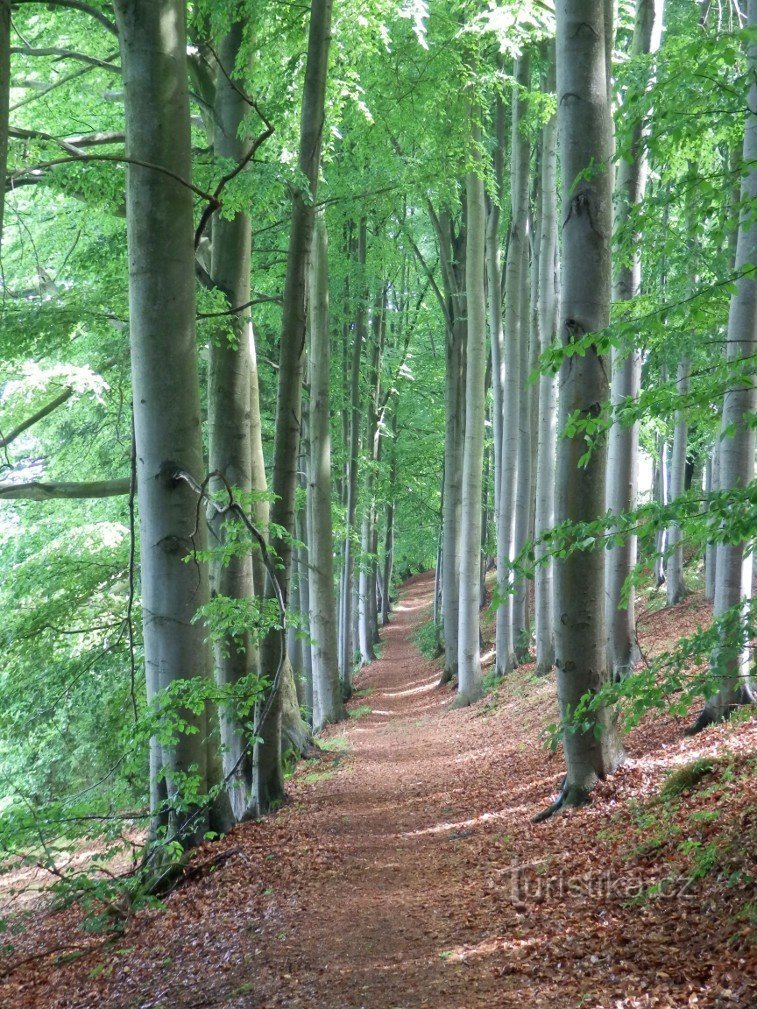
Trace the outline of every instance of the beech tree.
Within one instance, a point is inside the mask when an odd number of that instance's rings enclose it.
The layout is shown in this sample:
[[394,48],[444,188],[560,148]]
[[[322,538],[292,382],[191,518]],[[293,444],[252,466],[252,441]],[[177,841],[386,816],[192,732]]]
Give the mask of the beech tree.
[[[557,87],[563,193],[563,256],[561,266],[561,340],[567,353],[560,370],[560,403],[555,505],[556,521],[591,522],[604,513],[606,447],[599,444],[585,461],[586,441],[581,434],[571,436],[564,428],[575,413],[582,418],[597,416],[608,395],[608,373],[605,361],[593,345],[582,355],[571,355],[571,346],[589,334],[598,333],[608,326],[611,300],[612,128],[609,87],[612,44],[612,2],[598,4],[584,0],[565,0],[557,5]],[[584,694],[598,691],[608,679],[604,613],[604,557],[595,549],[587,549],[560,560],[555,579],[557,693],[563,719],[568,719]],[[599,707],[587,728],[568,727],[563,735],[567,774],[560,796],[549,812],[561,805],[582,805],[597,781],[616,769],[621,752],[610,710]]]
[[[755,471],[755,436],[753,419],[757,409],[757,388],[752,367],[740,375],[738,366],[753,359],[757,349],[757,278],[754,273],[757,260],[757,225],[749,209],[757,197],[757,42],[754,32],[757,26],[757,0],[748,0],[747,25],[749,29],[747,58],[750,76],[743,150],[744,175],[742,180],[740,215],[735,266],[739,277],[731,299],[728,323],[728,361],[736,367],[735,379],[724,394],[718,482],[721,490],[745,489],[753,482]],[[724,623],[712,661],[717,690],[708,700],[694,728],[698,730],[726,717],[738,706],[755,700],[751,682],[752,655],[748,646],[749,606],[752,596],[752,554],[747,540],[736,534],[717,546],[714,612],[716,618],[733,617]]]
[[484,434],[486,294],[484,270],[485,254],[485,202],[483,181],[480,175],[480,160],[477,149],[480,134],[474,125],[472,129],[473,166],[466,177],[467,234],[466,263],[467,338],[466,345],[466,407],[461,524],[462,534],[461,553],[458,640],[458,704],[465,705],[475,701],[482,693],[479,633],[481,522],[481,512]]
[[[160,706],[175,691],[192,688],[192,680],[206,681],[212,673],[203,625],[193,618],[209,599],[207,568],[191,558],[194,551],[205,548],[205,533],[197,524],[197,501],[189,488],[177,478],[177,470],[202,475],[203,461],[195,324],[193,216],[184,8],[180,0],[169,0],[159,6],[148,2],[116,3],[124,78],[127,150],[132,161],[127,178],[131,342],[136,472],[139,499],[142,599],[148,701]],[[185,727],[170,735],[153,734],[150,756],[153,833],[165,824],[172,836],[187,844],[195,843],[208,828],[208,814],[196,812],[209,787],[207,705],[188,699],[181,716]]]

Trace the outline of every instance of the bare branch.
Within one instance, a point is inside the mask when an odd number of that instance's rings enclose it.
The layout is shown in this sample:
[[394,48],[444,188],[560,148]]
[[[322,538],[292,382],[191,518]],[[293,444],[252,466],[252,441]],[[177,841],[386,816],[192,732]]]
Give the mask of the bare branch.
[[74,395],[74,388],[68,387],[55,398],[23,421],[13,429],[5,436],[0,435],[0,448],[6,448],[22,434],[26,431],[66,402]]
[[118,36],[117,28],[114,22],[110,21],[104,13],[93,6],[81,0],[14,0],[14,5],[29,3],[43,3],[48,7],[55,6],[72,9],[75,9],[87,14],[96,20],[112,34]]
[[0,483],[0,499],[11,500],[25,500],[44,501],[58,499],[93,499],[129,495],[131,480],[127,478],[102,481],[82,482],[54,482]]
[[36,48],[23,46],[17,47],[13,46],[10,50],[11,54],[22,55],[29,57],[55,57],[59,59],[69,59],[79,61],[95,67],[111,70],[118,72],[120,68],[109,62],[98,57],[75,51],[54,47]]

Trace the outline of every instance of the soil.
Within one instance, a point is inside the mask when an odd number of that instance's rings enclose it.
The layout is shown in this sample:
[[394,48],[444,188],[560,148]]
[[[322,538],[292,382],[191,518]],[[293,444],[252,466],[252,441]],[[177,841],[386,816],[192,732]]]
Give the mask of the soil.
[[[466,710],[451,710],[452,688],[438,688],[439,664],[420,657],[413,632],[428,616],[433,576],[420,575],[405,585],[389,626],[382,631],[382,657],[362,671],[348,721],[325,732],[321,755],[297,769],[284,807],[264,822],[237,827],[229,837],[198,852],[196,865],[232,851],[213,871],[197,873],[158,909],[136,913],[115,942],[74,932],[73,911],[39,914],[19,936],[0,985],[0,1006],[9,1007],[148,1009],[313,1007],[320,1009],[456,1009],[525,1007],[623,1009],[688,1006],[749,1008],[757,1004],[754,934],[755,766],[757,727],[754,721],[713,728],[693,740],[683,738],[681,722],[658,714],[631,734],[626,765],[599,787],[593,804],[534,826],[531,819],[560,787],[563,759],[543,744],[543,729],[554,717],[554,682],[521,667],[485,700]],[[670,769],[708,754],[718,758],[713,774],[674,803],[662,804],[658,792]],[[701,601],[689,600],[666,618],[677,636],[685,623],[702,619]],[[646,621],[659,636],[661,617]]]

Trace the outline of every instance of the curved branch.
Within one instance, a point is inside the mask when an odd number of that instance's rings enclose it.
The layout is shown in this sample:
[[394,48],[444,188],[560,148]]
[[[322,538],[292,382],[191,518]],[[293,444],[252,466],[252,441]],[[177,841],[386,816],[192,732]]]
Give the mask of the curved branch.
[[159,172],[175,180],[214,206],[220,205],[214,195],[208,193],[169,169],[163,166],[120,155],[79,155],[54,159],[31,166],[10,175],[6,184],[6,189],[12,189],[16,180],[25,178],[38,172],[64,164],[106,162],[131,165]]
[[25,46],[14,46],[9,49],[12,54],[30,57],[56,57],[60,59],[72,59],[99,68],[119,71],[118,67],[100,58],[76,51],[54,47],[36,48]]
[[82,482],[52,482],[0,483],[0,499],[9,500],[23,500],[44,501],[58,499],[92,499],[126,495],[130,493],[131,478],[102,481]]
[[115,23],[109,20],[105,14],[101,11],[82,0],[13,0],[15,5],[30,3],[43,3],[48,7],[54,6],[78,10],[91,16],[111,33],[117,37],[118,33]]

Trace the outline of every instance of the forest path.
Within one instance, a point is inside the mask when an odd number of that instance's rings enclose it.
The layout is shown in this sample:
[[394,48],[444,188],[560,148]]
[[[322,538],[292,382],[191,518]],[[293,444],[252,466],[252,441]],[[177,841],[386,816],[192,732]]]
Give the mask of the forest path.
[[[389,626],[382,631],[382,657],[361,672],[350,719],[326,731],[321,756],[300,766],[288,785],[289,800],[275,816],[235,828],[227,838],[200,847],[191,879],[168,897],[164,908],[139,912],[112,943],[81,933],[71,911],[45,916],[24,945],[32,956],[26,968],[0,980],[0,1006],[20,1009],[425,1009],[751,1009],[757,1002],[750,920],[733,911],[751,895],[749,882],[733,883],[732,870],[749,871],[754,816],[757,721],[711,729],[693,740],[682,737],[682,722],[665,717],[649,720],[628,738],[629,760],[619,773],[596,789],[593,805],[534,826],[531,820],[560,782],[563,760],[540,744],[545,725],[555,717],[554,682],[524,667],[501,683],[496,693],[468,710],[451,710],[452,687],[438,688],[439,666],[420,657],[412,633],[428,616],[434,579],[422,574],[405,585]],[[667,812],[653,802],[671,766],[721,751],[725,744],[732,755],[731,783],[720,782],[719,826],[725,866],[679,896],[675,888],[652,900],[643,893],[689,870],[678,841],[692,832],[691,805],[710,816],[713,797],[707,790]],[[691,598],[677,609],[649,617],[646,642],[707,616],[706,604]],[[70,950],[73,937],[76,954],[52,957],[44,950]]]
[[[358,681],[357,718],[331,728],[327,736],[346,739],[350,752],[333,776],[295,792],[302,801],[280,815],[309,836],[317,863],[283,898],[274,882],[259,934],[259,951],[250,980],[255,997],[239,1006],[282,1006],[315,1005],[322,1009],[402,1009],[521,1005],[523,978],[503,977],[501,955],[494,965],[490,957],[505,926],[497,909],[502,897],[513,914],[509,878],[489,876],[480,848],[483,843],[503,871],[499,841],[515,815],[522,830],[531,831],[518,789],[506,802],[518,804],[518,812],[492,803],[493,781],[477,780],[497,768],[501,782],[515,755],[493,750],[482,710],[451,711],[452,688],[439,688],[439,665],[422,658],[412,638],[417,627],[428,619],[433,593],[433,572],[412,578],[404,587],[388,628],[382,630],[382,657],[361,671]],[[552,781],[537,783],[536,801],[548,796]],[[542,1005],[543,990],[527,1004]]]
[[[274,890],[263,943],[274,956],[270,968],[252,979],[263,1006],[285,1006],[309,1003],[327,1009],[464,1006],[488,1002],[487,993],[503,995],[502,978],[494,980],[485,959],[460,960],[457,956],[470,941],[480,942],[481,931],[466,924],[465,907],[477,899],[467,870],[474,854],[469,845],[476,814],[482,812],[465,788],[458,770],[474,763],[481,740],[469,733],[471,713],[449,712],[451,689],[439,689],[439,668],[422,657],[413,641],[414,630],[427,618],[433,592],[433,573],[416,577],[405,585],[388,627],[382,629],[381,657],[361,672],[358,684],[360,696],[350,707],[360,716],[328,733],[348,740],[349,750],[344,769],[308,788],[299,816],[307,820],[307,833],[337,856],[331,871],[314,871],[281,908]],[[287,964],[284,978],[278,956]]]

